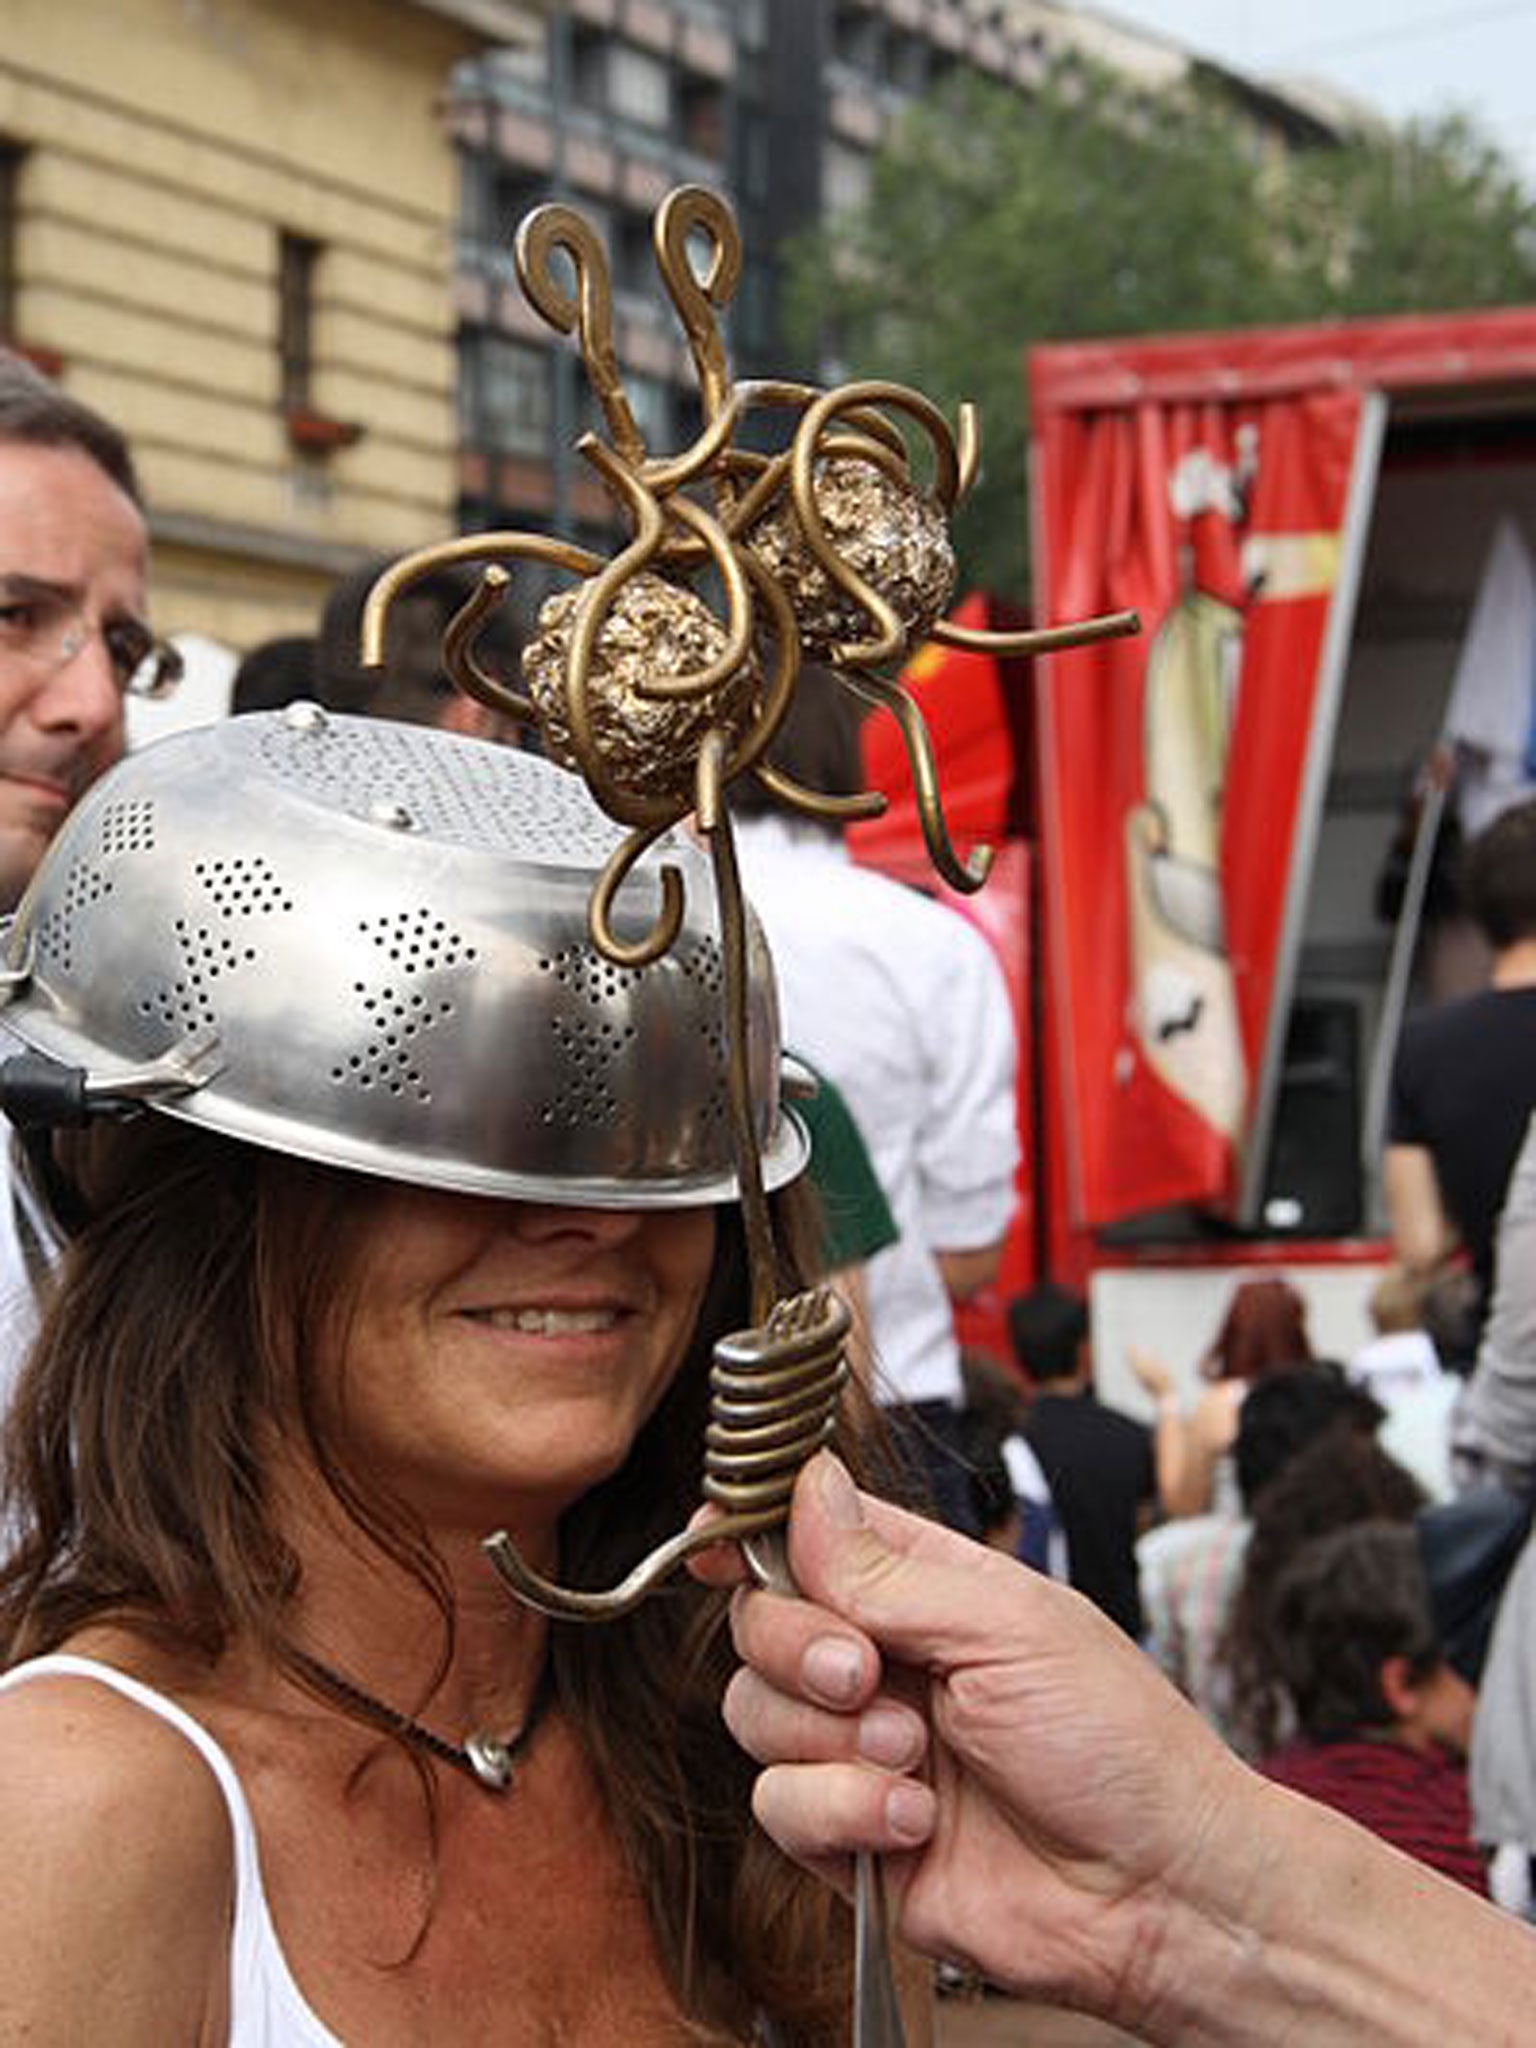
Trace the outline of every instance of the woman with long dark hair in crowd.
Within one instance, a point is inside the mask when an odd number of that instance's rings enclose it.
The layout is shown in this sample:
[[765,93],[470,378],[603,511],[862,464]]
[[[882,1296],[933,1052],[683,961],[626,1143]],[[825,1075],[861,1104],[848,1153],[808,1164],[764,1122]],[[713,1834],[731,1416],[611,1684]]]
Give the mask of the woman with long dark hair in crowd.
[[[0,1579],[0,1832],[0,2036],[61,2044],[648,2043],[842,2040],[850,1975],[848,1920],[750,1827],[747,1766],[718,1719],[729,1658],[719,1597],[685,1579],[603,1627],[558,1624],[507,1597],[482,1549],[501,1530],[531,1568],[583,1589],[610,1587],[696,1506],[712,1346],[751,1317],[711,995],[718,967],[703,856],[669,842],[691,906],[675,958],[641,971],[614,967],[586,938],[587,887],[618,838],[574,778],[533,758],[427,732],[323,717],[311,707],[184,735],[131,760],[71,819],[12,945],[13,1023],[39,1056],[11,1079],[10,1106],[40,1127],[30,1147],[69,1248],[7,1434],[11,1558]],[[784,1225],[805,1147],[777,1101],[777,1055],[765,956],[757,952],[750,1007],[764,1159]],[[648,861],[620,895],[653,917],[660,892]]]

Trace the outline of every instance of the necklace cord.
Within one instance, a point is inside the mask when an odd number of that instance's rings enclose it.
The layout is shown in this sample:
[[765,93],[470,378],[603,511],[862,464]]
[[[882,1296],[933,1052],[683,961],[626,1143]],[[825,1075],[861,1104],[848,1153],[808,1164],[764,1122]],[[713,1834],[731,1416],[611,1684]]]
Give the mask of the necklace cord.
[[505,1790],[512,1780],[512,1765],[525,1751],[552,1704],[554,1687],[548,1659],[543,1665],[520,1727],[505,1739],[492,1737],[481,1731],[474,1731],[457,1745],[398,1708],[389,1705],[306,1650],[293,1649],[292,1660],[318,1690],[332,1702],[359,1715],[378,1730],[460,1771],[486,1790]]

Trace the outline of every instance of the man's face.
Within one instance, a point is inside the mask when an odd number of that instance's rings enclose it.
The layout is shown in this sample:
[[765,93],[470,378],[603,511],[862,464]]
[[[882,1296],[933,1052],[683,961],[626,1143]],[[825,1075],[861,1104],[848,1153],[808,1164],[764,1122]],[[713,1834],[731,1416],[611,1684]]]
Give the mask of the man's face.
[[141,635],[145,622],[146,529],[131,499],[79,449],[0,443],[0,910],[15,907],[49,841],[80,794],[123,751],[123,695],[108,642]]

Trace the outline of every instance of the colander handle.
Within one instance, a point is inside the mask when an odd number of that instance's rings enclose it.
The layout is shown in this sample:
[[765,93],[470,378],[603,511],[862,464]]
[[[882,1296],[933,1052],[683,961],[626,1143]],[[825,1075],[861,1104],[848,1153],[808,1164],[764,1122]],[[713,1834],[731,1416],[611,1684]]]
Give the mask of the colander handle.
[[23,1131],[56,1128],[78,1128],[89,1122],[93,1113],[86,1069],[57,1062],[40,1053],[28,1052],[11,1056],[0,1063],[0,1108],[15,1127]]
[[36,1051],[19,1053],[0,1062],[0,1108],[19,1130],[81,1127],[98,1115],[122,1115],[145,1104],[185,1094],[209,1082],[222,1068],[223,1057],[217,1032],[204,1031],[177,1044],[152,1061],[111,1074],[96,1074]]

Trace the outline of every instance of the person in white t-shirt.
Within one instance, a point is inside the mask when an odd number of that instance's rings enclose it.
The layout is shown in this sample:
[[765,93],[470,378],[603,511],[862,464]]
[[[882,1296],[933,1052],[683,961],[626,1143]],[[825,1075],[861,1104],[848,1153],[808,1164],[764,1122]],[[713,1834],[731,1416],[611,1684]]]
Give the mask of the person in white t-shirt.
[[[973,1500],[959,1445],[963,1390],[953,1308],[994,1279],[1014,1204],[1019,1153],[1015,1104],[1016,1030],[1002,971],[986,938],[954,909],[851,860],[838,826],[784,811],[757,784],[744,782],[731,792],[743,885],[765,928],[777,968],[786,1045],[833,1079],[859,1125],[901,1235],[867,1267],[874,1396],[928,1478],[938,1512],[951,1525],[976,1534]],[[769,759],[796,783],[819,792],[845,795],[862,787],[857,710],[845,687],[825,671],[807,666]]]
[[1376,1335],[1352,1357],[1347,1368],[1350,1380],[1372,1395],[1387,1412],[1380,1436],[1384,1448],[1415,1475],[1433,1500],[1448,1499],[1452,1491],[1450,1440],[1452,1410],[1463,1382],[1444,1368],[1434,1341],[1423,1320],[1429,1284],[1401,1264],[1389,1266],[1370,1294],[1368,1305]]

